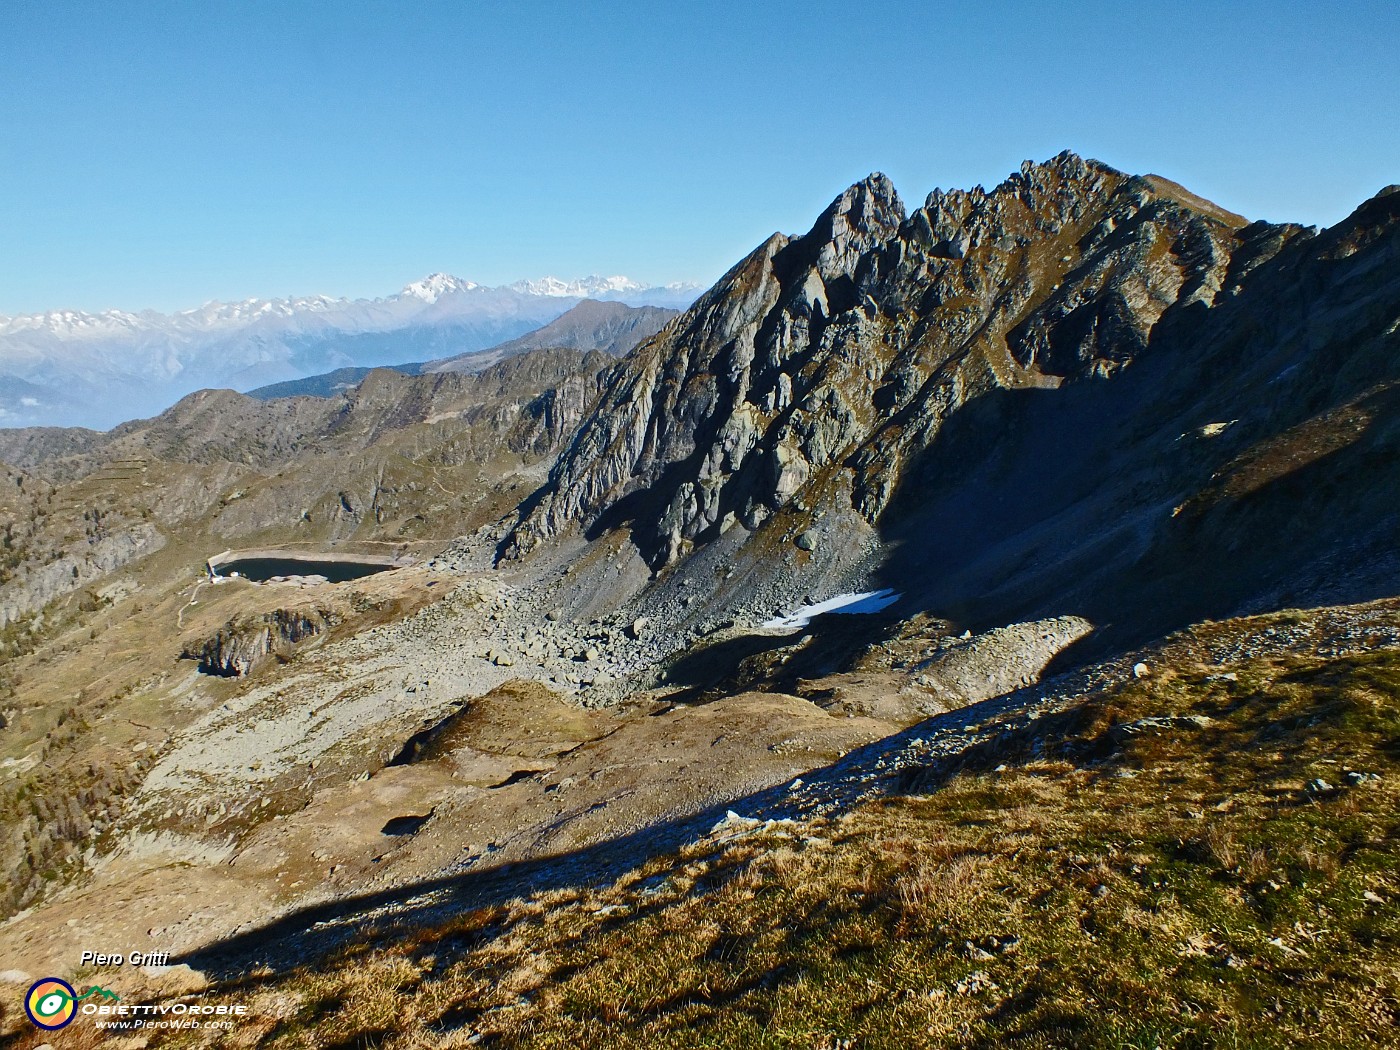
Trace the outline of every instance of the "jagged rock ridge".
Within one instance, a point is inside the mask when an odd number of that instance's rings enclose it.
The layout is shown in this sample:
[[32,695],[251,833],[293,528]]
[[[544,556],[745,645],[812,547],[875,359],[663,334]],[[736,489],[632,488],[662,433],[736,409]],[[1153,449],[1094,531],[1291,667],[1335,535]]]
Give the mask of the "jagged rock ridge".
[[1051,387],[1071,378],[1110,375],[1145,349],[1150,332],[1168,310],[1214,301],[1245,221],[1216,209],[1193,208],[1188,196],[1163,180],[1134,178],[1066,153],[1044,165],[1028,165],[994,190],[935,192],[910,217],[888,179],[876,174],[844,192],[800,239],[775,235],[728,274],[679,322],[636,354],[615,376],[599,407],[557,465],[545,500],[516,527],[506,550],[518,555],[575,520],[587,525],[628,496],[644,492],[652,514],[635,516],[637,541],[654,564],[666,564],[735,519],[752,529],[810,484],[836,485],[868,521],[875,522],[888,503],[902,461],[930,444],[951,411],[992,387]]
[[[1196,617],[1269,607],[1304,595],[1359,599],[1383,592],[1383,532],[1400,507],[1365,472],[1388,467],[1390,388],[1397,380],[1400,202],[1387,190],[1323,234],[1294,225],[1251,223],[1157,176],[1132,176],[1068,153],[1023,168],[993,190],[934,192],[910,215],[886,178],[877,174],[846,190],[802,237],[771,236],[683,315],[614,370],[601,399],[501,543],[500,556],[514,560],[573,527],[592,535],[623,525],[654,571],[675,564],[737,526],[755,536],[723,547],[748,583],[808,567],[807,588],[830,589],[855,570],[855,549],[872,537],[876,554],[862,569],[940,613],[995,623],[1066,614],[1160,630]],[[1289,477],[1300,489],[1286,502],[1282,478],[1325,453],[1337,473],[1330,503],[1312,472]],[[1219,475],[1263,470],[1274,480],[1220,490]],[[1281,520],[1309,539],[1302,552],[1282,550]],[[738,609],[739,592],[717,585],[718,603]],[[1217,581],[1198,575],[1204,557],[1217,566]],[[1347,429],[1337,420],[1356,417],[1371,425]],[[1326,451],[1285,452],[1312,443]]]

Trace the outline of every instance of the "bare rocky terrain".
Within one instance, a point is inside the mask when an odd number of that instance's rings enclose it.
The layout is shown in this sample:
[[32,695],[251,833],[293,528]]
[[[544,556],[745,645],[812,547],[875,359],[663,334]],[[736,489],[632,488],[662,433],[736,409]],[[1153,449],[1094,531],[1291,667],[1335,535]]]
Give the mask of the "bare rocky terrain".
[[[260,400],[213,390],[111,431],[0,430],[3,660],[0,670],[0,865],[6,873],[0,971],[70,973],[83,947],[171,952],[200,973],[147,974],[154,983],[316,960],[368,927],[404,932],[476,905],[613,877],[694,841],[830,819],[891,791],[932,784],[977,756],[1037,753],[1043,724],[1126,682],[1169,680],[1175,669],[1279,658],[1339,659],[1395,647],[1396,362],[1400,360],[1400,193],[1388,189],[1329,231],[1248,222],[1170,183],[1063,154],[987,190],[934,192],[912,213],[878,174],[844,191],[804,236],[773,235],[684,313],[625,354],[535,348],[475,373],[377,371],[337,396]],[[223,551],[379,555],[397,567],[359,579],[210,580],[204,565]],[[867,614],[828,613],[787,628],[774,622],[841,594],[888,594]]]

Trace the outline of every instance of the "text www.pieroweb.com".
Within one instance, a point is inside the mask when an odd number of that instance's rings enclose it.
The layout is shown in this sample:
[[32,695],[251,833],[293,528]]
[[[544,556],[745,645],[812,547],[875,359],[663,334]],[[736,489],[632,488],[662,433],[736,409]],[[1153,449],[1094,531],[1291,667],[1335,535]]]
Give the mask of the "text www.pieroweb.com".
[[231,1031],[236,1024],[231,1020],[217,1019],[204,1020],[184,1017],[182,1018],[149,1018],[96,1020],[95,1028],[112,1031],[164,1029],[168,1030],[191,1029]]

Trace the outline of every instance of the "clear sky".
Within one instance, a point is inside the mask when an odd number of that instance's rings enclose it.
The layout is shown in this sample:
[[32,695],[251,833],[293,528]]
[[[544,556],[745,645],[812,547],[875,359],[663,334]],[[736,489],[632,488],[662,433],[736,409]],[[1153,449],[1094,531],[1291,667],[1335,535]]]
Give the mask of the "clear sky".
[[1364,2],[816,2],[409,2],[0,0],[0,312],[191,306],[209,299],[296,294],[381,295],[436,269],[494,285],[525,277],[620,273],[651,281],[711,281],[773,230],[800,232],[843,187],[876,169],[888,173],[911,205],[934,187],[993,185],[1026,158],[1043,159],[1067,147],[1133,172],[1157,172],[1250,217],[1330,225],[1400,173],[1400,2]]

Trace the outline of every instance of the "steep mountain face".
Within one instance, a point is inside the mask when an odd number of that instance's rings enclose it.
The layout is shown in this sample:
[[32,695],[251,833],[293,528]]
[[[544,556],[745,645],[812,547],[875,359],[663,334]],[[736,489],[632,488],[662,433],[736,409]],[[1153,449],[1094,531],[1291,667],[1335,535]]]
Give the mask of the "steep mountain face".
[[578,518],[586,523],[630,493],[644,491],[661,507],[658,515],[638,516],[638,541],[656,564],[670,563],[731,513],[752,528],[837,463],[854,504],[873,522],[887,504],[900,457],[928,443],[953,409],[993,387],[1052,386],[1071,374],[1109,374],[1137,353],[1166,307],[1209,292],[1242,220],[1200,213],[1106,168],[1064,155],[1045,166],[1030,166],[991,193],[934,193],[910,219],[889,180],[877,174],[843,193],[801,239],[776,235],[721,280],[672,331],[629,362],[555,474],[545,503],[515,531],[517,551]]
[[[1388,494],[1368,491],[1362,471],[1389,443],[1387,385],[1396,377],[1398,194],[1385,193],[1321,236],[1298,227],[1250,224],[1159,177],[1132,177],[1067,153],[1042,165],[1028,164],[993,191],[935,192],[910,216],[886,178],[875,174],[839,196],[804,237],[772,236],[675,322],[616,369],[602,400],[502,543],[502,556],[514,560],[576,525],[590,532],[624,524],[650,566],[662,570],[736,526],[761,535],[747,546],[757,572],[784,548],[832,586],[870,540],[879,553],[865,568],[947,611],[1004,622],[1013,613],[1092,613],[1096,623],[1144,619],[1128,595],[1159,590],[1165,619],[1321,587],[1322,562],[1342,556],[1329,575],[1369,571],[1354,538],[1379,536],[1393,511]],[[1342,481],[1360,518],[1331,539],[1310,527],[1317,578],[1285,585],[1267,514],[1245,510],[1238,494],[1270,488],[1307,456],[1341,467],[1344,449],[1357,460]],[[1227,585],[1191,587],[1193,522],[1209,514]],[[1217,472],[1275,475],[1223,488]],[[1253,542],[1270,553],[1252,560],[1222,554]],[[1341,434],[1329,411],[1367,422]],[[849,558],[811,556],[813,546],[850,550]],[[1313,437],[1290,437],[1290,428],[1307,425]],[[1312,523],[1328,517],[1314,496]],[[1343,408],[1378,383],[1363,405]]]
[[428,363],[422,370],[426,372],[469,372],[478,371],[502,359],[532,350],[548,347],[561,347],[582,350],[598,350],[617,356],[623,356],[644,340],[654,335],[679,313],[675,310],[652,306],[632,307],[620,302],[585,299],[553,321],[532,332],[489,349]]
[[[881,175],[852,186],[799,238],[775,235],[629,356],[536,349],[477,373],[373,371],[334,397],[260,400],[212,389],[110,433],[44,428],[0,434],[0,916],[16,969],[61,974],[94,942],[169,952],[212,977],[308,971],[305,984],[265,986],[268,1039],[284,1003],[325,997],[324,968],[348,958],[346,989],[363,991],[369,941],[407,945],[375,981],[400,1006],[402,978],[432,945],[454,988],[408,1020],[403,1040],[522,1016],[574,1017],[534,994],[540,974],[511,956],[489,1010],[462,936],[492,954],[502,906],[578,942],[547,910],[565,900],[609,926],[636,913],[640,969],[655,968],[655,893],[675,895],[697,983],[674,998],[686,1011],[717,977],[778,995],[712,933],[726,923],[694,881],[730,871],[762,934],[776,899],[753,888],[787,869],[796,913],[843,960],[851,943],[910,944],[950,869],[927,814],[1013,811],[1060,770],[1033,823],[1074,832],[1036,850],[1016,839],[965,896],[980,909],[1009,897],[1004,877],[1020,856],[1071,858],[1071,871],[1031,865],[1009,896],[1030,899],[1056,878],[1083,898],[1058,911],[1078,939],[1085,909],[1161,904],[1152,865],[1211,889],[1176,928],[1205,930],[1242,889],[1241,849],[1290,865],[1288,844],[1342,815],[1304,915],[1350,907],[1360,933],[1379,914],[1355,902],[1389,861],[1355,847],[1392,827],[1400,603],[1400,190],[1386,190],[1329,231],[1247,222],[1169,183],[1065,155],[1023,169],[993,191],[935,192],[911,214]],[[1065,944],[988,910],[925,924],[920,959],[944,959],[890,1002],[935,1004],[911,1031],[954,1032],[946,1005],[997,1018],[963,981],[994,971],[1010,1002],[1052,1004],[1046,1031],[1063,1031],[1060,985],[1038,983]],[[354,581],[207,579],[205,561],[232,546],[285,558],[300,551],[398,566]],[[1104,849],[1103,821],[1121,809],[1140,832],[1144,798],[1158,826],[1145,855]],[[868,995],[869,956],[860,955],[832,1003],[833,1031],[847,1031],[849,990]],[[801,865],[844,852],[836,894],[812,894]],[[1354,938],[1357,981],[1371,988],[1386,946]],[[381,1013],[360,1011],[335,1039],[383,1041]],[[1266,914],[1246,940],[1269,947],[1300,932]],[[878,799],[870,836],[841,833],[851,806]],[[436,277],[409,290],[424,304],[472,291]],[[1245,985],[1205,1020],[1247,1013],[1258,989]],[[831,941],[828,898],[846,903],[852,939]],[[1297,983],[1291,955],[1268,952],[1282,994]],[[589,977],[607,996],[601,1024],[617,1022],[616,980]],[[621,872],[620,896],[571,895]],[[871,910],[871,870],[888,874],[886,904]],[[1182,960],[1170,943],[1159,960],[1168,981]],[[980,773],[937,799],[959,768]],[[1143,987],[1135,956],[1123,993]],[[131,1002],[158,995],[118,983]]]
[[384,298],[352,300],[320,296],[210,304],[169,315],[112,310],[97,314],[63,310],[0,319],[0,426],[75,424],[102,428],[165,408],[180,396],[202,387],[229,387],[241,390],[337,369],[427,360],[489,348],[546,324],[588,296],[647,306],[688,304],[695,291],[685,284],[652,289],[623,277],[592,277],[570,283],[551,278],[492,288],[444,274],[434,274]]

